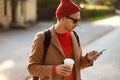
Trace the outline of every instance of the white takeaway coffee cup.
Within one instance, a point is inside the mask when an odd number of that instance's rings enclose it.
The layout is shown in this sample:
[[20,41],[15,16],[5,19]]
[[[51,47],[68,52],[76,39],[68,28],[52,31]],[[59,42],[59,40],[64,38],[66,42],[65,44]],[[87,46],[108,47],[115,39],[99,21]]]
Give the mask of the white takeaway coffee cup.
[[70,68],[73,68],[74,62],[74,60],[70,58],[66,58],[64,61],[64,64],[70,66],[72,67]]

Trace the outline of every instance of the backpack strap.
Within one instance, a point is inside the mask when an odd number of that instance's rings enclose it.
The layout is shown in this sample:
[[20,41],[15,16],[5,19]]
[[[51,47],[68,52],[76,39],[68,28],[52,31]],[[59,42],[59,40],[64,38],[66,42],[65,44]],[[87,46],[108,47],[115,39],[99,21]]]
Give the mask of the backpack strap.
[[51,35],[50,30],[47,30],[43,33],[45,34],[44,45],[44,51],[43,49],[44,53],[43,58],[43,64],[44,62],[46,57],[47,51],[51,41]]
[[40,77],[33,76],[33,80],[38,80],[39,78]]
[[73,32],[77,40],[78,44],[79,48],[80,46],[80,42],[78,34],[74,31]]
[[[47,31],[44,31],[45,36],[44,43],[43,42],[44,47],[43,52],[44,52],[43,56],[43,60],[42,63],[44,63],[47,53],[47,51],[51,41],[51,35],[50,30],[45,30]],[[38,80],[39,78],[40,77],[33,76],[33,80]]]

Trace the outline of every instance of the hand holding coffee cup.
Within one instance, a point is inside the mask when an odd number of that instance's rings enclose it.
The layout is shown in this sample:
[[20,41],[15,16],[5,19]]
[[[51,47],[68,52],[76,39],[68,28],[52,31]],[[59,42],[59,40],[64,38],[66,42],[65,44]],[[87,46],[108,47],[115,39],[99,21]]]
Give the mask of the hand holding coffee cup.
[[[73,66],[74,64],[74,60],[70,58],[66,58],[64,61],[64,64],[71,67],[71,71],[72,71]],[[68,75],[70,75],[71,72],[70,73],[69,71]]]

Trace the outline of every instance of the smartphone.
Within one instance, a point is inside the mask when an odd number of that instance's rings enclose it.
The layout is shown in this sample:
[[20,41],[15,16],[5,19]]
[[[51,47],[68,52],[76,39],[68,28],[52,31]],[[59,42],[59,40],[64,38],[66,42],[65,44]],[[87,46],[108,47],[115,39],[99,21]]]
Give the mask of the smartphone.
[[108,49],[105,49],[107,48],[104,49],[90,57],[90,59],[91,59],[101,54]]

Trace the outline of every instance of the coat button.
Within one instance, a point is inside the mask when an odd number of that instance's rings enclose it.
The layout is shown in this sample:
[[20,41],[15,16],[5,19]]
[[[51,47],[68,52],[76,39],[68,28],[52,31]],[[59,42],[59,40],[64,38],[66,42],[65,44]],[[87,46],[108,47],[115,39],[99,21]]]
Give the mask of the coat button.
[[64,62],[61,62],[61,64],[64,64]]
[[49,77],[47,76],[44,77],[47,79],[49,79]]
[[64,80],[65,80],[65,77],[62,76],[61,79]]

